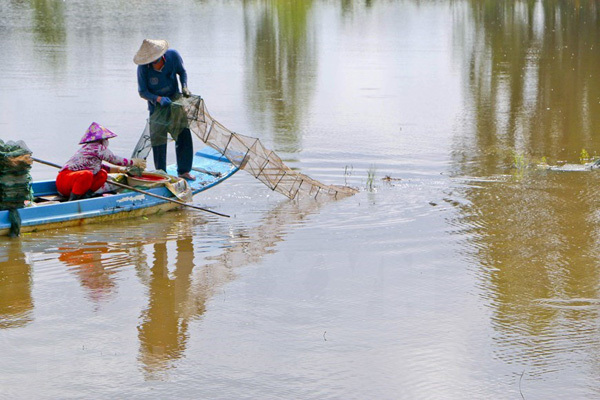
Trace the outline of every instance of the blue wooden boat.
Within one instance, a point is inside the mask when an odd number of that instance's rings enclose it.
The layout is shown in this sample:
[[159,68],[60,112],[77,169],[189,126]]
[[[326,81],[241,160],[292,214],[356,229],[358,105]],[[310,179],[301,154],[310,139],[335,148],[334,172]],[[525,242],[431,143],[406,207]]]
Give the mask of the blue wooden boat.
[[[18,210],[21,220],[21,233],[33,232],[43,230],[136,217],[170,210],[181,206],[175,203],[138,192],[129,191],[102,197],[94,197],[82,200],[61,202],[36,203],[36,206],[22,208]],[[192,196],[216,185],[233,175],[238,169],[219,153],[209,147],[205,147],[194,154],[192,174],[196,177],[196,181],[187,181]],[[32,187],[35,198],[46,198],[57,195],[55,180],[33,182]],[[11,225],[9,219],[9,211],[0,211],[0,235],[5,236],[9,234]],[[144,190],[160,196],[177,199],[168,188],[162,186]],[[177,175],[175,166],[171,165],[166,169],[169,175]]]

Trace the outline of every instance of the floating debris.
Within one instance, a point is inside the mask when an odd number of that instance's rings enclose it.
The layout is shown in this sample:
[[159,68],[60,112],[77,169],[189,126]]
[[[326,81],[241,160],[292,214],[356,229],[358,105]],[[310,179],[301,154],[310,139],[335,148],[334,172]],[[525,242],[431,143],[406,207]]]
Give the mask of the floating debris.
[[393,178],[389,175],[387,175],[384,177],[380,179],[385,182],[400,181],[403,179],[399,178]]

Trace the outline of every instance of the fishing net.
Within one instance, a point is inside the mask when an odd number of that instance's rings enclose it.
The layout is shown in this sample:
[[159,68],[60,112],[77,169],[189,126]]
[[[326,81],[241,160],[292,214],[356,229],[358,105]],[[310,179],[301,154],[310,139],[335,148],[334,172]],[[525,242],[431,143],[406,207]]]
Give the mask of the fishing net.
[[[284,164],[278,155],[264,146],[259,139],[232,132],[212,117],[209,113],[202,98],[198,96],[178,97],[169,107],[157,108],[150,118],[134,151],[132,157],[137,158],[146,158],[150,150],[150,146],[165,143],[169,135],[175,139],[181,130],[188,128],[205,143],[221,153],[235,166],[248,172],[272,190],[276,191],[292,199],[298,196],[328,197],[337,199],[355,194],[357,190],[348,186],[326,185],[303,174],[294,171]],[[158,116],[154,117],[157,112],[161,112]]]
[[11,223],[11,236],[18,236],[20,232],[21,219],[16,209],[25,207],[25,202],[33,200],[30,171],[32,162],[31,156],[31,152],[24,142],[4,142],[0,139],[0,210],[9,210],[9,219]]

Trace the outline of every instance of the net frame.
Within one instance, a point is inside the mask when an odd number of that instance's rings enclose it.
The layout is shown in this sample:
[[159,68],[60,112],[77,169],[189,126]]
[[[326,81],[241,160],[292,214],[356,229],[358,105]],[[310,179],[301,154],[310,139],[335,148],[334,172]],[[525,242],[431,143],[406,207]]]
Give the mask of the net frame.
[[[211,116],[203,99],[199,96],[180,97],[173,102],[173,107],[182,107],[187,117],[186,127],[203,142],[227,158],[233,165],[249,173],[272,190],[280,193],[291,199],[301,196],[317,198],[324,197],[338,199],[356,194],[358,190],[352,187],[335,185],[326,185],[306,175],[293,170],[287,166],[275,152],[265,147],[259,139],[233,132]],[[146,158],[150,152],[151,134],[148,122],[131,157],[138,158]]]

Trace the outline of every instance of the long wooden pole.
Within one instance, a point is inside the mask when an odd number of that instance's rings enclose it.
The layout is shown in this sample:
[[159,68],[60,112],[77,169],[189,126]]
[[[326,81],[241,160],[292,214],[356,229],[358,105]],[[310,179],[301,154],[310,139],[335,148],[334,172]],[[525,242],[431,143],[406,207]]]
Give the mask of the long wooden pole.
[[[119,182],[113,181],[107,182],[116,186],[124,188],[147,195],[184,206],[213,214],[220,216],[229,218],[230,216],[190,204],[156,194],[127,185]],[[50,162],[42,160],[37,158],[31,157],[36,162],[57,168],[63,168],[60,165]]]

